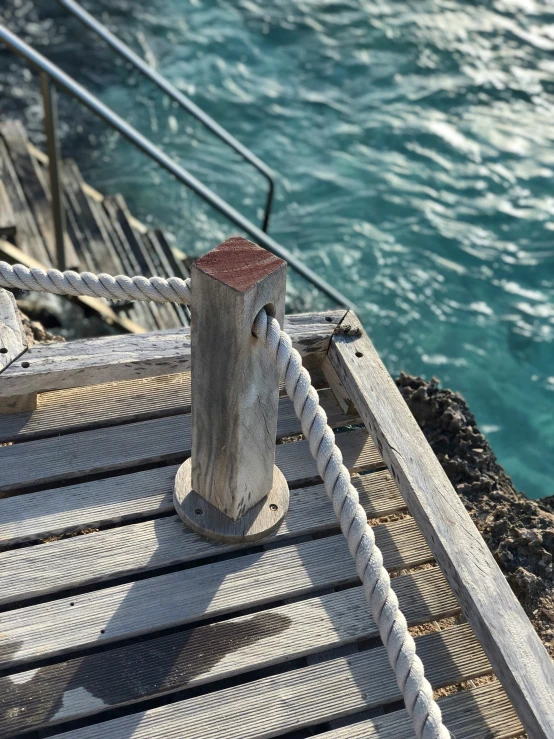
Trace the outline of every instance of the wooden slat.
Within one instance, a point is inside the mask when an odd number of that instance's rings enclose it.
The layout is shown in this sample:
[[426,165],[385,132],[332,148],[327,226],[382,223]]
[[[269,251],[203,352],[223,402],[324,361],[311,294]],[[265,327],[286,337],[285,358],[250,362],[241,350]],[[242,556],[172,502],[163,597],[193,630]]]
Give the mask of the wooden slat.
[[[448,579],[507,693],[512,700],[522,722],[531,736],[538,739],[551,739],[554,725],[554,665],[474,524],[367,336],[362,332],[359,338],[337,335],[332,338],[329,358],[378,446],[405,499]],[[361,325],[353,313],[349,313],[344,322],[361,329]]]
[[[32,411],[14,413],[3,419],[0,429],[0,443],[42,438],[72,431],[85,430],[102,426],[116,425],[191,411],[190,372],[93,386],[48,392],[39,395],[37,408]],[[337,406],[330,397],[328,391],[323,390],[321,396],[326,412],[339,419]],[[312,382],[316,388],[326,388],[325,378],[312,369]],[[352,422],[352,417],[343,416],[345,424]]]
[[[27,145],[28,139],[23,125],[18,120],[9,120],[0,124],[0,132],[6,142],[13,165],[26,196],[30,208],[47,248],[52,263],[56,264],[56,250],[49,182],[47,178],[47,173],[41,170],[38,162],[30,155]],[[79,269],[79,262],[73,245],[69,236],[65,233],[65,250],[67,269]]]
[[[133,336],[115,336],[84,340],[52,345],[36,345],[29,350],[29,367],[23,369],[19,364],[11,366],[9,372],[5,372],[0,383],[0,396],[17,395],[147,377],[184,372],[190,369],[190,331],[187,327],[173,330]],[[318,314],[305,314],[287,317],[285,327],[291,338],[295,347],[301,354],[308,367],[316,366],[326,353],[332,333],[343,317],[344,309]]]
[[[68,739],[158,739],[176,738],[213,739],[224,735],[228,739],[257,739],[279,735],[354,713],[365,708],[386,704],[402,698],[383,647],[363,652],[218,691],[216,695],[207,694],[63,734]],[[482,674],[489,669],[488,662],[467,625],[420,637],[416,641],[418,653],[425,664],[426,675],[434,688]]]
[[[123,330],[133,334],[144,333],[144,328],[123,316],[118,316],[103,299],[84,296],[76,296],[72,299],[92,310],[108,323],[117,325]],[[43,270],[48,268],[44,262],[40,262],[25,252],[0,238],[0,257],[10,263],[21,263],[30,269],[35,268]],[[7,395],[23,395],[29,393],[25,390],[20,391],[16,388],[12,391],[8,391],[7,385],[3,388],[0,382],[0,397]],[[36,344],[34,348],[36,353],[44,356],[46,352],[40,352],[39,346],[43,349],[52,345],[42,344]],[[22,369],[19,365],[17,374],[21,373]],[[60,347],[63,344],[55,344]],[[19,385],[16,380],[15,386]],[[123,337],[112,337],[121,339]],[[69,343],[63,345],[68,347]]]
[[47,267],[52,267],[50,257],[20,182],[14,168],[8,149],[4,140],[0,138],[0,175],[9,197],[14,212],[18,246],[25,253]]
[[114,256],[113,252],[109,247],[109,242],[96,216],[96,212],[82,188],[82,176],[74,160],[64,160],[63,167],[64,188],[70,209],[74,216],[79,230],[78,236],[83,250],[90,262],[92,270],[98,272],[102,271],[114,275],[121,273],[121,264]]
[[[177,515],[127,526],[0,554],[0,603],[4,604],[27,598],[58,592],[73,587],[82,587],[94,582],[110,580],[124,575],[129,576],[171,565],[179,564],[243,548],[248,545],[231,544],[219,546],[199,536],[182,524]],[[336,529],[338,525],[335,514],[322,485],[291,490],[290,506],[286,519],[278,530],[264,539],[264,543]],[[397,522],[390,530],[405,538],[410,537],[414,547],[413,558],[428,557],[427,547],[412,519]],[[374,508],[368,499],[375,489],[371,474],[353,479],[360,496],[360,501],[369,512]]]
[[[0,736],[10,736],[26,729],[34,729],[97,713],[144,699],[207,683],[343,645],[378,636],[378,631],[372,619],[361,586],[278,607],[142,642],[20,673],[13,679],[9,677],[0,678]],[[394,589],[410,626],[457,613],[459,607],[437,567],[424,571],[399,577],[394,580]],[[78,690],[81,700],[71,701]]]
[[[155,275],[155,268],[150,256],[133,230],[128,219],[129,212],[123,197],[119,194],[104,198],[103,204],[110,221],[111,227],[117,235],[132,264],[132,272],[126,273],[142,275],[149,277]],[[155,324],[153,328],[162,330],[176,327],[172,309],[170,305],[150,302],[143,305],[153,316]]]
[[27,341],[13,294],[5,289],[0,288],[0,374],[15,360],[27,350]]
[[[155,267],[155,274],[160,276],[167,277],[176,276],[186,280],[190,275],[183,269],[179,269],[179,264],[169,248],[167,252],[158,239],[155,232],[149,231],[145,235],[135,231],[136,237],[141,240],[144,249],[150,254]],[[186,326],[190,325],[190,311],[188,307],[180,304],[171,304],[171,307],[175,314],[175,326]]]
[[[0,494],[35,485],[43,485],[64,479],[71,479],[90,474],[98,474],[128,467],[189,457],[191,448],[191,418],[189,414],[168,417],[32,441],[0,448]],[[338,435],[338,441],[354,471],[367,467],[379,467],[383,463],[364,428]],[[292,444],[278,445],[276,452],[276,465],[286,467],[299,484],[318,476],[306,441]],[[281,399],[282,406],[287,411],[278,430],[281,437],[300,433],[299,423],[286,399]],[[341,414],[337,423],[343,423]]]
[[[41,539],[54,535],[115,523],[136,520],[174,511],[172,496],[175,476],[179,465],[165,467],[48,490],[46,494],[42,492],[0,499],[0,547],[5,548],[25,541]],[[383,516],[402,508],[403,501],[388,471],[384,470],[353,478],[353,483],[360,493],[369,516],[374,517]],[[314,501],[312,516],[322,526],[326,525],[327,514],[315,506],[315,501],[323,497],[323,485],[314,485],[309,489]],[[294,498],[302,493],[294,489],[291,493]]]
[[13,239],[16,234],[16,221],[11,202],[3,182],[4,181],[0,180],[0,237],[8,239]]
[[[518,736],[522,733],[522,726],[508,698],[500,685],[496,682],[449,696],[438,700],[445,724],[450,730],[454,739],[507,739]],[[412,722],[406,711],[402,710],[374,719],[352,724],[337,730],[324,733],[325,739],[413,739],[414,733]]]
[[[307,595],[315,591],[358,582],[354,564],[343,536],[339,535],[215,562],[208,564],[22,608],[0,614],[0,632],[3,636],[0,663],[5,666],[23,663],[37,658],[66,653],[74,649],[113,641],[201,620],[287,598]],[[375,528],[376,539],[382,551],[385,565],[389,570],[415,566],[429,561],[429,549],[419,533],[409,520],[390,523]],[[218,545],[212,544],[212,553],[218,551]]]

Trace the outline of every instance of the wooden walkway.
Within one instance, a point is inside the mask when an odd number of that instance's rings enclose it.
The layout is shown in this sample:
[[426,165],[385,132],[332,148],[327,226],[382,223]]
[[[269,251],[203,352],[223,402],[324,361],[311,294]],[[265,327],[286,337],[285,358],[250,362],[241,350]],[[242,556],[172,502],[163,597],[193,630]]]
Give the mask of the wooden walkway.
[[[0,357],[0,460],[0,737],[60,736],[69,739],[192,739],[285,737],[295,739],[321,734],[326,739],[410,739],[414,733],[356,576],[355,569],[289,400],[280,399],[276,461],[291,488],[290,509],[283,525],[268,539],[254,545],[222,545],[204,540],[185,527],[173,512],[172,491],[177,466],[191,453],[189,329],[159,334],[114,337],[28,348],[17,341],[17,326],[7,297],[0,305],[0,340],[7,349]],[[372,403],[373,418],[347,370],[341,378],[341,353],[354,351],[370,362],[370,345],[334,335],[345,311],[289,317],[287,329],[311,371],[365,510],[375,525],[376,537],[430,680],[439,693],[446,724],[457,739],[507,739],[523,732],[515,707],[528,726],[548,685],[548,658],[513,596],[507,605],[504,578],[493,594],[488,586],[498,574],[488,559],[475,561],[483,571],[478,583],[452,563],[465,557],[450,551],[422,493],[414,504],[415,482],[406,479],[406,440],[390,438],[377,401]],[[510,647],[517,657],[530,661],[535,683],[525,687],[506,644],[492,622],[502,629],[509,618],[528,647]],[[438,497],[434,506],[446,519],[455,547],[460,547],[456,505],[445,515]],[[468,517],[461,514],[472,557],[480,552]],[[24,396],[34,409],[13,413],[14,397]],[[507,606],[508,613],[486,613],[487,598]],[[379,368],[373,367],[372,382],[381,395]],[[532,737],[554,737],[543,729],[528,733]],[[393,410],[400,425],[405,411]],[[372,431],[375,442],[361,423],[361,417]],[[461,614],[460,601],[471,623]]]
[[[182,260],[177,258],[161,230],[148,229],[131,216],[122,195],[104,197],[86,184],[75,162],[68,160],[63,165],[64,200],[67,224],[66,249],[68,269],[100,273],[188,278],[189,272]],[[29,267],[55,267],[55,241],[51,207],[47,157],[29,143],[23,126],[18,121],[6,121],[0,124],[0,259],[22,263]],[[189,325],[189,312],[182,306],[169,304],[113,303],[98,299],[80,298],[81,302],[124,330],[134,333]]]

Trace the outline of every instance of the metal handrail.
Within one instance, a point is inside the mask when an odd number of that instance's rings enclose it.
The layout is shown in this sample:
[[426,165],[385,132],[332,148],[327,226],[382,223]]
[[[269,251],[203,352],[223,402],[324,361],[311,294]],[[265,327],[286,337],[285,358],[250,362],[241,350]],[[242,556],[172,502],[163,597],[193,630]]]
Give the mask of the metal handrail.
[[206,202],[256,241],[260,245],[283,259],[299,274],[337,303],[349,308],[355,308],[354,304],[294,256],[287,250],[177,163],[87,90],[68,75],[6,28],[0,24],[0,40],[15,53],[21,56],[41,73],[47,74],[52,81],[61,89],[70,94],[181,182],[195,192]]
[[99,21],[73,0],[58,0],[62,6],[103,40],[117,53],[131,64],[220,139],[229,146],[266,178],[269,186],[267,199],[261,229],[267,232],[274,193],[274,177],[269,167],[218,123],[160,74],[149,65],[130,48],[112,33]]

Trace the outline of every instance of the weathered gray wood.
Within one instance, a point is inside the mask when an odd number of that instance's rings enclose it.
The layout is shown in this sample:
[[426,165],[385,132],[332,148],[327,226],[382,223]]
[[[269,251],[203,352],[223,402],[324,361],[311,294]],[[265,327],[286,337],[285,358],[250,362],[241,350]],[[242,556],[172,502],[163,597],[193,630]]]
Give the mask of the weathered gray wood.
[[[453,589],[528,733],[535,739],[553,739],[554,726],[554,665],[482,538],[476,528],[367,336],[363,331],[359,338],[337,335],[332,338],[329,357],[381,452],[405,499]],[[359,320],[350,312],[344,321],[352,326],[361,328]]]
[[277,368],[262,343],[252,335],[252,326],[257,315],[265,306],[272,305],[272,313],[282,327],[284,322],[286,275],[286,262],[243,238],[235,237],[224,242],[194,263],[192,270],[192,288],[194,292],[192,335],[192,487],[198,494],[234,521],[269,494],[273,484],[279,377]]
[[[53,542],[43,546],[33,546],[0,554],[1,589],[0,603],[7,603],[117,578],[124,575],[129,576],[166,566],[184,563],[243,548],[239,543],[215,546],[212,542],[198,536],[192,530],[183,527],[177,515]],[[267,537],[266,542],[338,530],[336,517],[322,485],[291,490],[289,513],[280,528]],[[390,531],[414,548],[410,556],[419,560],[430,558],[427,546],[410,517],[391,526]],[[370,497],[376,488],[371,483],[372,474],[354,478],[354,484],[360,495],[360,502],[370,515],[373,508]],[[0,507],[0,513],[5,514],[5,510]],[[99,505],[95,498],[92,503]]]
[[[28,355],[29,367],[23,368],[18,364],[12,366],[3,375],[0,385],[0,397],[99,384],[103,383],[185,372],[190,369],[191,358],[190,345],[190,328],[182,328],[168,331],[129,336],[114,336],[83,340],[52,345],[36,345],[30,349]],[[344,315],[344,309],[331,312],[289,316],[285,321],[285,328],[290,335],[294,345],[309,367],[317,366],[327,351],[332,333]],[[327,317],[333,318],[329,323]]]
[[[0,678],[0,735],[6,736],[101,712],[147,698],[207,683],[343,645],[352,645],[357,640],[378,637],[378,631],[370,615],[362,588],[355,588],[265,610],[252,615],[231,618],[223,622],[198,627],[190,631],[173,634],[91,655],[20,673],[15,681],[10,677]],[[412,625],[446,617],[460,610],[438,567],[399,577],[394,580],[394,588],[408,623]],[[81,697],[77,702],[71,699],[78,693]]]
[[16,172],[4,139],[0,138],[0,175],[9,197],[15,217],[16,233],[16,240],[20,249],[47,267],[52,267],[50,256],[47,249]]
[[2,398],[0,401],[0,416],[2,416],[2,426],[6,420],[5,415],[8,419],[14,415],[19,415],[23,413],[28,414],[37,408],[38,403],[37,394],[30,394],[26,396],[13,396],[6,398]]
[[[32,413],[26,412],[17,413],[4,420],[0,427],[0,442],[21,441],[58,435],[64,433],[143,420],[190,411],[190,372],[142,379],[48,392],[40,395],[40,402]],[[330,389],[320,390],[320,400],[333,426],[360,422],[358,417],[344,416]],[[324,376],[312,371],[312,381],[315,388],[326,388]],[[282,403],[279,410],[279,424],[284,420],[285,409]],[[294,411],[290,404],[290,416]]]
[[[115,236],[112,232],[106,215],[96,199],[86,194],[86,187],[81,174],[75,162],[71,160],[66,160],[63,167],[64,181],[64,186],[68,207],[69,224],[73,232],[73,238],[79,245],[89,267],[95,273],[104,272],[112,275],[125,274],[130,274],[123,266],[113,242]],[[133,321],[140,325],[144,324],[144,311],[145,307],[135,303],[125,308],[125,314]],[[119,309],[117,315],[122,315]]]
[[326,355],[321,363],[321,369],[338,403],[345,414],[351,415],[356,414],[356,409],[329,359]]
[[[50,191],[50,185],[44,172],[38,162],[30,155],[27,145],[28,141],[24,126],[17,120],[7,120],[0,124],[0,132],[7,145],[13,165],[27,199],[31,211],[47,248],[52,263],[56,263],[56,251]],[[66,233],[65,240],[66,263],[68,269],[79,269],[79,262],[73,244]]]
[[[71,480],[87,474],[95,474],[144,464],[189,458],[191,447],[191,414],[180,415],[38,440],[0,448],[0,495],[35,485],[43,485],[64,479]],[[338,434],[338,442],[354,472],[364,467],[377,468],[384,465],[365,429]],[[288,459],[289,469],[287,476],[294,474],[299,482],[317,477],[316,466],[305,441],[292,444],[278,445],[276,452],[277,465],[281,466]],[[299,421],[292,417],[281,426],[280,434],[287,436],[299,433]]]
[[[172,493],[174,480],[178,467],[174,465],[145,471],[51,489],[45,494],[41,492],[0,499],[0,546],[4,548],[26,541],[34,541],[65,533],[117,523],[133,521],[173,511]],[[353,482],[369,517],[379,517],[402,509],[404,503],[388,471],[384,470],[353,477]],[[291,490],[291,506],[288,520],[280,532],[283,536],[288,528],[292,530],[296,511],[304,504],[309,508],[309,524],[314,531],[336,526],[334,515],[324,503],[326,496],[323,484],[310,486],[308,496],[303,488]]]
[[[358,584],[355,566],[342,534],[293,545],[270,549],[262,553],[248,554],[183,570],[29,606],[0,614],[0,631],[2,638],[0,666],[14,666],[38,658],[67,653],[75,649],[119,640],[278,601],[303,596],[330,588]],[[389,570],[403,569],[429,562],[429,549],[411,522],[399,521],[375,527],[376,540],[382,551],[385,565]],[[224,545],[212,544],[212,553],[225,552]]]
[[0,288],[0,374],[2,374],[6,368],[26,351],[27,347],[27,341],[13,294],[7,290]]
[[281,525],[288,511],[290,494],[287,480],[279,468],[273,464],[273,480],[271,488],[265,497],[242,513],[239,518],[233,520],[197,493],[192,484],[192,462],[190,458],[181,465],[175,478],[173,500],[176,513],[189,529],[216,542],[234,544],[265,540]]
[[16,221],[11,202],[3,182],[4,181],[0,180],[0,237],[8,239],[14,239],[16,232]]
[[[156,275],[155,267],[140,238],[136,235],[129,222],[129,211],[122,195],[118,194],[113,196],[105,197],[103,203],[104,208],[110,220],[111,226],[117,235],[133,264],[133,273],[148,277]],[[175,314],[170,304],[159,304],[151,302],[143,305],[154,317],[155,325],[154,329],[163,330],[173,328],[180,325],[175,319]]]
[[[385,650],[381,647],[350,656],[295,670],[218,691],[216,695],[208,694],[177,702],[92,726],[67,732],[67,739],[157,739],[177,736],[183,739],[213,739],[224,736],[228,739],[258,739],[275,736],[357,712],[361,710],[399,700],[401,696],[393,673],[389,666]],[[480,675],[490,669],[488,662],[468,626],[459,626],[416,639],[418,653],[425,664],[426,676],[435,688],[454,682]]]
[[[500,685],[495,682],[470,690],[463,691],[438,701],[445,723],[455,739],[508,739],[519,736],[524,730],[509,700]],[[414,735],[412,720],[404,709],[375,719],[353,723],[338,730],[325,733],[325,739],[413,739]]]

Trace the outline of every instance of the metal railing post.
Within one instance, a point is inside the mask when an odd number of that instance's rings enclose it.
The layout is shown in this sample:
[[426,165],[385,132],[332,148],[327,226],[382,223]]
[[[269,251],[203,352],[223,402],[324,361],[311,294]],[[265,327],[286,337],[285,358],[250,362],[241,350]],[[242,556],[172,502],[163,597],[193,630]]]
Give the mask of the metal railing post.
[[40,79],[44,110],[44,123],[46,138],[46,145],[49,162],[49,172],[52,210],[55,240],[57,268],[61,271],[66,270],[65,237],[66,228],[63,201],[61,161],[61,153],[58,134],[58,125],[56,91],[47,73],[40,71]]

